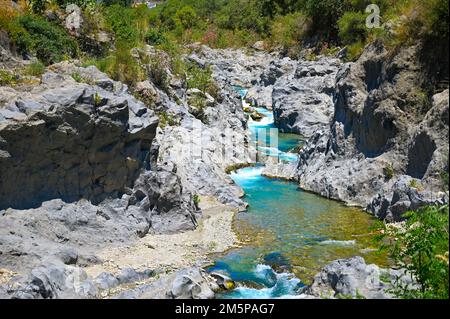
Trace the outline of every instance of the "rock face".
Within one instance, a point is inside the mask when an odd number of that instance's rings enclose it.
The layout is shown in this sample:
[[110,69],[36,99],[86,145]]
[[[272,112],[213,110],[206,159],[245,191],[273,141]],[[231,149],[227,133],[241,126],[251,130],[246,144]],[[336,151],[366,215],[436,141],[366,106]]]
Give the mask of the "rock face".
[[0,209],[37,207],[44,201],[56,198],[69,202],[85,198],[97,203],[109,196],[116,196],[126,188],[131,186],[148,159],[148,153],[158,125],[158,118],[143,104],[121,90],[114,90],[112,81],[105,83],[97,83],[107,88],[79,83],[70,78],[54,73],[47,73],[43,76],[42,85],[30,94],[17,93],[9,102],[0,109],[0,173],[2,177],[0,183]]
[[[127,87],[108,78],[94,67],[84,68],[65,62],[50,67],[51,71],[44,74],[40,85],[23,91],[5,87],[0,88],[3,103],[0,107],[0,190],[0,266],[24,273],[28,272],[35,268],[57,263],[83,267],[101,261],[95,256],[98,251],[114,245],[127,243],[151,233],[170,233],[195,229],[200,212],[194,202],[192,193],[183,188],[181,179],[175,172],[158,167],[151,163],[154,156],[154,140],[158,123],[158,119],[152,111],[127,92]],[[80,82],[76,82],[70,74],[77,74]]]
[[66,28],[72,35],[79,36],[82,29],[83,24],[83,20],[81,12],[81,9],[75,4],[69,4],[66,8],[67,17],[65,19],[65,26]]
[[354,257],[349,259],[336,260],[322,269],[315,277],[313,282],[307,289],[306,294],[324,298],[344,298],[346,297],[372,299],[390,299],[394,297],[387,291],[391,286],[397,278],[408,284],[412,285],[412,280],[400,271],[382,269],[373,264],[367,265],[362,257]]
[[214,298],[214,291],[218,289],[218,285],[213,278],[206,274],[204,270],[197,268],[186,268],[164,277],[150,284],[141,286],[135,289],[123,292],[113,298],[115,299],[210,299]]
[[[422,69],[418,60],[419,45],[402,49],[396,56],[390,57],[382,44],[376,42],[369,45],[357,62],[344,64],[337,74],[334,96],[334,116],[330,125],[314,133],[300,153],[300,162],[298,168],[298,176],[301,187],[327,197],[366,207],[382,218],[388,216],[392,220],[396,220],[407,209],[417,205],[400,205],[390,210],[389,206],[393,205],[399,201],[391,197],[402,175],[407,175],[420,180],[419,185],[426,191],[435,191],[443,187],[440,177],[441,172],[448,169],[448,90],[434,96],[432,101],[428,102],[421,88],[425,79],[421,74]],[[435,193],[431,198],[440,199],[447,196]],[[427,203],[427,200],[409,200],[416,203]],[[379,196],[388,198],[383,201]]]
[[[304,61],[300,62],[293,68],[291,72],[284,72],[282,69],[283,64],[278,66],[275,64],[270,72],[275,82],[272,95],[272,106],[274,113],[275,124],[283,133],[294,133],[309,137],[319,130],[323,129],[329,125],[333,115],[333,109],[332,94],[334,86],[336,74],[341,63],[338,59],[324,58],[314,62]],[[284,74],[281,76],[277,78],[277,74]]]

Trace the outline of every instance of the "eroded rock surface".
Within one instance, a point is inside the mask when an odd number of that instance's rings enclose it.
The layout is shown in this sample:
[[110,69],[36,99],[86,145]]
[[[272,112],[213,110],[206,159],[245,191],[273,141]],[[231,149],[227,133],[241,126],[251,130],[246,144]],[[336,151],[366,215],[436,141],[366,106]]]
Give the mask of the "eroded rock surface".
[[[419,45],[403,49],[395,56],[390,56],[381,43],[376,42],[369,45],[357,62],[344,64],[337,74],[334,105],[334,116],[330,125],[314,133],[300,153],[300,162],[298,168],[298,176],[301,187],[327,197],[366,207],[381,218],[398,219],[406,209],[417,207],[416,205],[403,205],[402,209],[394,208],[395,213],[387,207],[379,208],[380,205],[391,206],[391,197],[403,174],[419,180],[409,185],[433,193],[430,198],[448,201],[448,196],[435,192],[444,187],[439,175],[448,168],[448,90],[435,95],[429,105],[424,97],[421,81],[426,81],[422,75],[418,55]],[[414,201],[426,204],[428,200]],[[390,198],[382,201],[380,196]]]
[[306,289],[306,294],[322,298],[346,298],[383,299],[390,299],[394,297],[388,290],[392,288],[392,284],[397,280],[401,280],[405,285],[409,285],[412,288],[414,284],[411,278],[402,271],[389,269],[383,269],[373,264],[366,264],[362,257],[355,257],[348,259],[336,260],[323,268],[315,277],[313,283]]

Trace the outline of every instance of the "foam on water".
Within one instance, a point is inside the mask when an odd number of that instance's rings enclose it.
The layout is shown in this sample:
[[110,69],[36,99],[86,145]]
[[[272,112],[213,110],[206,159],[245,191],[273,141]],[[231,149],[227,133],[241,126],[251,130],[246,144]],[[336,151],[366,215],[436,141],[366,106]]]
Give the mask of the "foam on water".
[[319,244],[323,245],[328,245],[345,246],[352,246],[356,245],[356,241],[354,240],[327,240],[319,242],[321,243]]
[[263,280],[274,281],[270,285],[270,287],[260,288],[260,289],[243,286],[238,287],[232,291],[223,295],[222,298],[229,299],[261,299],[284,298],[294,298],[297,294],[298,289],[302,287],[303,285],[300,280],[290,273],[275,273],[269,265],[258,264],[255,268],[253,273],[256,278]]
[[298,157],[298,155],[294,153],[284,152],[279,150],[279,149],[272,147],[267,147],[259,146],[258,149],[260,151],[264,154],[268,156],[274,157],[278,157],[282,160],[289,161],[297,161]]

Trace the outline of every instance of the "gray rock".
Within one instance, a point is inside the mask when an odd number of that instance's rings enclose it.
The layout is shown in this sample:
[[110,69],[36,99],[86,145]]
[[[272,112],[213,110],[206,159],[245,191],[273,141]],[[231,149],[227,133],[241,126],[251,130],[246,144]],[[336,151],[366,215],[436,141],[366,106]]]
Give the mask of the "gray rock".
[[156,281],[146,285],[142,285],[134,289],[123,292],[112,298],[116,299],[211,299],[214,297],[214,293],[211,287],[216,287],[214,280],[202,270],[197,268],[187,268],[168,275],[163,276]]
[[375,265],[367,265],[362,257],[355,257],[348,259],[337,260],[326,266],[315,277],[312,284],[308,288],[306,292],[307,294],[322,298],[351,297],[355,298],[376,299],[389,299],[393,297],[386,291],[391,287],[390,283],[386,283],[381,280],[380,276],[388,277],[393,281],[395,279],[388,270],[381,269]]
[[99,289],[103,290],[107,290],[115,287],[119,285],[120,283],[118,279],[113,275],[109,273],[105,272],[103,272],[94,279],[94,283],[98,288]]
[[272,107],[274,111],[275,124],[282,132],[299,134],[304,136],[309,137],[319,130],[325,129],[329,124],[333,115],[333,107],[332,94],[334,87],[335,79],[340,63],[337,59],[323,58],[316,62],[301,61],[291,72],[280,72],[283,76],[273,83],[268,84],[274,84],[272,96]]
[[[26,115],[20,118],[12,118],[6,114],[5,119],[0,124],[0,135],[4,141],[0,147],[2,152],[11,156],[0,158],[0,171],[2,178],[0,182],[0,208],[23,208],[38,207],[43,201],[58,198],[71,202],[85,197],[97,203],[111,195],[116,195],[133,184],[141,168],[145,166],[146,155],[154,137],[158,123],[157,117],[140,102],[127,93],[114,93],[106,91],[99,87],[75,83],[61,76],[46,74],[41,91],[25,97],[18,92],[16,98],[9,102],[10,107],[16,105],[19,112]],[[0,114],[6,113],[2,107]]]
[[70,4],[66,6],[66,13],[68,14],[66,18],[65,19],[65,26],[68,31],[72,34],[76,36],[79,36],[83,25],[83,20],[81,12],[81,9],[75,4]]
[[[298,179],[302,188],[350,204],[366,207],[378,217],[396,221],[404,211],[433,201],[425,200],[433,197],[435,203],[448,201],[448,196],[439,192],[444,186],[440,178],[440,173],[448,168],[448,90],[434,96],[431,108],[421,114],[414,111],[426,109],[424,102],[417,94],[426,80],[421,74],[422,70],[419,61],[420,43],[412,47],[404,48],[393,58],[387,59],[388,53],[379,41],[368,45],[359,60],[354,63],[343,64],[336,76],[336,86],[333,97],[334,116],[330,124],[315,132],[300,152],[300,161],[298,167]],[[399,186],[395,184],[401,175],[408,175],[419,180],[424,190],[420,195],[409,194],[415,198],[413,205],[410,199],[392,202],[392,195]],[[302,76],[310,74],[308,70],[298,69],[297,75]],[[394,176],[387,176],[385,171],[388,167]],[[316,68],[313,72],[324,73]],[[411,79],[422,79],[417,81]]]

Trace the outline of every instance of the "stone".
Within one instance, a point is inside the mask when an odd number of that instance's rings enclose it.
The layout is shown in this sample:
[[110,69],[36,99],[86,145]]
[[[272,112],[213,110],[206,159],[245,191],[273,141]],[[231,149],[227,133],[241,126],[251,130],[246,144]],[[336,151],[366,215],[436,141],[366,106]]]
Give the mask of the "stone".
[[83,19],[81,13],[81,9],[75,4],[70,4],[66,6],[66,10],[67,16],[65,19],[65,26],[66,28],[72,35],[79,36],[82,28],[83,23]]
[[343,298],[347,297],[373,299],[390,299],[393,297],[386,291],[391,287],[389,283],[382,281],[380,277],[383,276],[390,278],[391,284],[396,278],[387,270],[381,269],[375,265],[367,265],[362,257],[352,257],[354,258],[337,260],[326,266],[315,276],[313,282],[306,290],[307,294],[322,298]]
[[115,287],[119,285],[120,283],[118,279],[113,275],[109,273],[105,272],[102,272],[101,274],[97,276],[94,280],[94,284],[99,288],[97,289],[106,290],[107,290]]

